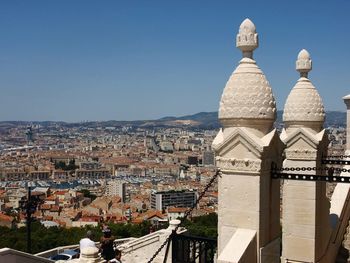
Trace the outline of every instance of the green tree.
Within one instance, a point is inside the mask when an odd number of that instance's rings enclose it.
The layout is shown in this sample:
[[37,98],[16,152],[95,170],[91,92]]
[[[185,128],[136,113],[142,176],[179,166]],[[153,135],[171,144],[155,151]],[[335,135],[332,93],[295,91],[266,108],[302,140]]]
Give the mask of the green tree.
[[[47,228],[38,222],[32,222],[32,252],[36,253],[54,248],[60,246],[78,244],[81,238],[85,237],[87,231],[90,230],[93,232],[95,241],[99,241],[102,235],[101,226],[93,227],[88,226],[81,228],[74,227],[68,228],[53,227]],[[205,216],[192,218],[192,221],[186,220],[184,221],[184,225],[192,235],[215,238],[217,235],[217,214],[211,214]],[[7,247],[23,251],[26,251],[27,245],[26,240],[26,227],[22,227],[17,229],[12,229],[0,226],[0,248]],[[140,224],[116,224],[112,223],[108,224],[113,234],[116,238],[139,237],[148,234],[150,229],[151,223],[147,221]]]
[[192,235],[204,237],[215,238],[217,237],[217,214],[215,213],[210,213],[212,214],[192,218],[192,221],[188,220],[184,220],[184,225],[187,229],[190,234]]
[[97,196],[93,194],[87,189],[81,189],[83,190],[78,190],[85,195],[83,196],[89,198],[92,200],[92,201],[96,199],[97,197]]
[[[32,253],[36,253],[54,248],[60,246],[71,245],[78,244],[81,238],[85,237],[87,231],[91,230],[93,233],[95,241],[99,241],[102,235],[101,226],[93,227],[88,226],[81,228],[74,227],[70,228],[51,227],[49,228],[44,227],[40,222],[32,222]],[[26,251],[27,247],[27,236],[26,227],[22,227],[17,229],[12,229],[0,226],[0,248],[7,247],[22,251]],[[113,234],[116,238],[139,237],[149,233],[150,222],[146,222],[138,225],[128,224],[109,224]]]

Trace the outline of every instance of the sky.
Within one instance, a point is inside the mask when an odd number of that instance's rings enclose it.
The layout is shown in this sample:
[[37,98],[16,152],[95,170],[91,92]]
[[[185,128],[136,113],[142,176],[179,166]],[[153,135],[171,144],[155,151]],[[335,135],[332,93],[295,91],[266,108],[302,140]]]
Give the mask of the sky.
[[308,50],[313,61],[313,70],[308,75],[322,97],[326,110],[346,111],[342,97],[350,93],[350,33],[350,0],[323,1],[317,0],[269,1],[236,1],[178,0],[174,1],[60,0],[21,0],[0,0],[0,121],[18,120],[31,121],[41,121],[45,120],[75,122],[79,121],[128,120],[155,119],[167,116],[178,116],[218,110],[220,98],[225,84],[241,58],[241,51],[235,47],[235,39],[240,23],[247,17],[253,21],[259,35],[259,48],[255,50],[254,57],[269,81],[276,99],[278,109],[283,109],[287,96],[299,77],[295,69],[295,62],[298,52],[303,48]]

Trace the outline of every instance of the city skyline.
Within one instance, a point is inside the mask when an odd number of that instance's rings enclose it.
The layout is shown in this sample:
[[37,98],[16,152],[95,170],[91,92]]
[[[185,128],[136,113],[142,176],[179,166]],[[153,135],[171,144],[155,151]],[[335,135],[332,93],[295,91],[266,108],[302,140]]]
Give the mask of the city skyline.
[[275,1],[260,2],[254,1],[249,4],[224,1],[217,3],[205,1],[163,3],[159,1],[124,3],[109,0],[99,4],[94,1],[60,1],[55,2],[37,1],[33,2],[15,1],[0,3],[0,90],[0,121],[14,120],[33,121],[53,120],[57,121],[158,119],[167,116],[179,116],[218,110],[218,102],[225,84],[241,57],[241,53],[235,46],[236,29],[247,16],[255,23],[261,44],[254,53],[254,57],[270,82],[279,110],[283,109],[286,98],[299,76],[295,69],[295,61],[298,53],[303,47],[310,52],[314,65],[309,77],[322,96],[326,111],[335,110],[346,111],[341,98],[349,93],[347,86],[349,82],[346,63],[350,58],[347,48],[349,41],[348,29],[350,5],[347,1],[338,0],[331,4],[310,1],[306,2],[298,1],[283,5]]

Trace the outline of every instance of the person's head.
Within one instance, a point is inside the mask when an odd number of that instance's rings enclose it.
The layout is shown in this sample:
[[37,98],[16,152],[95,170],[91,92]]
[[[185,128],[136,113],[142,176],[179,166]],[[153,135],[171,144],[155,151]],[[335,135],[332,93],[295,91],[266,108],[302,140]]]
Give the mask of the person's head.
[[88,230],[86,234],[86,237],[90,239],[94,238],[93,237],[93,235],[92,231]]
[[116,254],[115,258],[119,260],[121,259],[121,251],[119,249],[115,249],[115,256]]
[[104,237],[107,237],[105,238],[111,237],[111,230],[107,227],[106,227],[102,230]]

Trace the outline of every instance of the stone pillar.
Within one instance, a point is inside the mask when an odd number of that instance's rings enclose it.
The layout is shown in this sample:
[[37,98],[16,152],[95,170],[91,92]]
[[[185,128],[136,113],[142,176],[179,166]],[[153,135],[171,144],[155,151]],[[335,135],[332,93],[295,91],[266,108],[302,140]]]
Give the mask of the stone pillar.
[[347,117],[346,134],[346,150],[347,154],[350,154],[350,94],[348,95],[343,97],[344,103],[346,104],[347,110]]
[[218,203],[218,263],[237,262],[247,262],[251,263],[264,262],[279,262],[280,206],[280,186],[279,181],[271,181],[271,169],[272,163],[281,167],[282,159],[283,145],[273,126],[276,116],[276,108],[272,90],[264,74],[253,59],[253,51],[258,45],[258,37],[254,24],[247,18],[241,25],[237,37],[237,47],[242,50],[243,58],[227,83],[222,95],[219,112],[219,118],[223,127],[215,138],[213,145],[216,157],[216,164],[221,170],[221,176],[218,183],[219,198]]
[[[285,105],[283,117],[285,128],[282,132],[281,138],[286,145],[285,153],[284,168],[297,168],[296,170],[287,172],[291,173],[319,175],[325,175],[322,165],[322,156],[326,156],[327,152],[328,142],[327,134],[323,128],[325,113],[322,101],[317,91],[308,78],[308,72],[312,69],[312,64],[309,53],[304,49],[299,53],[296,65],[297,69],[300,73],[300,78],[288,97]],[[326,196],[326,183],[319,182],[284,180],[283,190],[282,227],[282,258],[281,262],[322,262],[327,263],[324,259],[331,232],[329,217],[329,202]]]
[[[346,144],[345,155],[349,155],[350,153],[350,94],[348,95],[343,97],[344,102],[347,108],[347,113],[346,132]],[[349,263],[350,261],[350,220],[348,224],[348,225],[344,238],[343,246],[348,254],[347,259]]]
[[100,250],[96,247],[86,247],[88,248],[84,248],[81,252],[78,262],[85,263],[97,263],[104,262],[104,260],[98,255],[99,251]]

